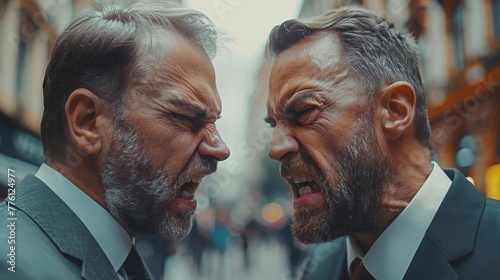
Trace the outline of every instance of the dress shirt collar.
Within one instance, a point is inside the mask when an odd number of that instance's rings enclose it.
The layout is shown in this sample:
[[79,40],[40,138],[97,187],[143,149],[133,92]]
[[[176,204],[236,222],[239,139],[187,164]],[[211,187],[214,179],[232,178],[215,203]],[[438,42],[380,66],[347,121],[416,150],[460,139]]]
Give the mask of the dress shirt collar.
[[61,174],[46,164],[42,164],[35,176],[45,183],[76,215],[88,229],[104,252],[110,261],[116,271],[118,271],[125,261],[128,255],[132,245],[132,241],[129,235],[117,220],[113,216],[79,188]]
[[377,279],[394,280],[403,278],[427,230],[451,185],[452,182],[436,162],[432,162],[433,166],[433,170],[420,189],[408,205],[401,213],[387,228],[376,241],[365,256],[354,238],[348,236],[346,244],[347,248],[347,259],[348,269],[356,257],[361,258],[366,269]]

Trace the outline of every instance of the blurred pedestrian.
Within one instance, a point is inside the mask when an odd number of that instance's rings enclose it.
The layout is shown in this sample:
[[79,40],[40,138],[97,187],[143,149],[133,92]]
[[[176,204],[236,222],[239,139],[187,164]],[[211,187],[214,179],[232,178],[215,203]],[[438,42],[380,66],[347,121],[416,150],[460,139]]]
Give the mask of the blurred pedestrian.
[[138,252],[142,257],[147,268],[151,275],[152,280],[164,280],[164,274],[165,264],[168,258],[176,253],[176,243],[172,241],[165,240],[154,236],[146,235],[142,235],[135,238],[135,246]]
[[217,262],[216,267],[217,275],[217,279],[221,279],[225,278],[226,271],[224,270],[229,269],[224,260],[228,246],[229,241],[231,236],[231,232],[229,226],[230,218],[228,212],[224,211],[217,211],[215,219],[213,226],[211,237],[211,241],[212,247],[216,254]]
[[299,267],[301,261],[303,257],[304,252],[302,247],[294,237],[292,233],[292,220],[288,217],[283,227],[279,231],[279,239],[282,245],[285,247],[288,259],[289,268],[291,272],[295,273]]
[[203,254],[207,248],[209,248],[211,243],[210,236],[210,232],[205,230],[200,227],[199,223],[195,220],[193,222],[193,226],[189,234],[183,241],[189,254],[190,254],[193,266],[195,271],[196,271],[197,275],[201,275],[202,263],[203,258]]

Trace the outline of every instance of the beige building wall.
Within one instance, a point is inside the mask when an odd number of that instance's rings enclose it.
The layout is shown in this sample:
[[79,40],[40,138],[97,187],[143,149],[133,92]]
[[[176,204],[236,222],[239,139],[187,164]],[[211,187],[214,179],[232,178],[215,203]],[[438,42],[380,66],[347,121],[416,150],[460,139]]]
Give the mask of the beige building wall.
[[0,24],[2,40],[0,42],[0,90],[0,110],[12,117],[16,114],[17,110],[16,89],[17,67],[17,58],[19,35],[19,29],[20,23],[19,19],[20,13],[20,6],[14,1],[8,1],[6,5],[2,8],[0,8],[1,18],[0,16],[1,26]]

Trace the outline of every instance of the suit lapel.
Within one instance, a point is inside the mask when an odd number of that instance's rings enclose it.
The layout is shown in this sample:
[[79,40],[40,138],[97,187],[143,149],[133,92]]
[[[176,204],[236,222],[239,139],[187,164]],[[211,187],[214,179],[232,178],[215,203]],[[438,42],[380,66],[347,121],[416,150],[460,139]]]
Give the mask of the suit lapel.
[[53,241],[61,252],[82,262],[82,277],[85,279],[118,279],[117,275],[108,259],[96,241],[86,227],[65,203],[56,195],[41,181],[33,175],[28,175],[16,190],[17,194],[18,202],[16,206],[19,210],[24,212],[34,220],[46,233]]
[[485,205],[485,197],[461,174],[455,170],[445,170],[446,174],[452,179],[452,184],[435,216],[406,273],[404,279],[458,279],[450,262],[473,251],[479,222]]

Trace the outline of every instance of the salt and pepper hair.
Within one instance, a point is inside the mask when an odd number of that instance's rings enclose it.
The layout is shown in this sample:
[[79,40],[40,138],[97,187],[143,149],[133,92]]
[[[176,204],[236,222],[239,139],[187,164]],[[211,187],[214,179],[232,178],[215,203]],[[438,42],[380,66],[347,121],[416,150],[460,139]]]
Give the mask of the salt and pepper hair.
[[93,92],[108,102],[115,116],[119,109],[124,97],[131,87],[145,77],[150,66],[151,56],[165,45],[165,40],[180,35],[205,51],[210,58],[214,58],[216,51],[217,31],[212,22],[203,14],[191,9],[176,7],[171,3],[160,1],[145,3],[134,1],[115,1],[116,3],[98,5],[98,10],[84,13],[77,17],[58,37],[53,47],[43,83],[44,111],[41,126],[41,133],[44,152],[48,158],[62,160],[67,151],[62,148],[69,144],[68,131],[65,114],[65,105],[70,94],[77,88],[85,88]]
[[399,81],[406,81],[415,89],[416,97],[415,136],[421,145],[430,147],[430,127],[428,119],[423,86],[419,69],[420,65],[418,48],[412,36],[407,32],[396,30],[394,26],[373,12],[357,6],[348,6],[326,12],[325,14],[308,19],[300,20],[289,20],[274,28],[270,33],[267,46],[267,53],[270,58],[277,56],[283,51],[306,37],[322,31],[329,31],[340,38],[343,48],[342,52],[345,65],[349,67],[362,90],[370,97],[376,96],[386,85]]

